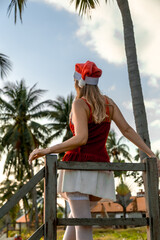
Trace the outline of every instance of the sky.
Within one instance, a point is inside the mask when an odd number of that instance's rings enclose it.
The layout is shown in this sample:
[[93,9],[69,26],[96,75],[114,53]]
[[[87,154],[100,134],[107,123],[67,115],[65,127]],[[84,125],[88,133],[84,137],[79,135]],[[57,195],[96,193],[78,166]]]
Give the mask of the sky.
[[[85,62],[88,60],[95,62],[98,67],[102,69],[103,73],[99,83],[100,88],[102,93],[107,95],[114,100],[119,107],[129,124],[135,129],[131,98],[124,47],[123,34],[123,29],[121,17],[116,1],[108,1],[107,5],[104,0],[100,0],[101,5],[91,12],[91,19],[86,17],[82,18],[76,13],[74,4],[70,4],[70,0],[28,0],[23,15],[23,24],[18,18],[15,26],[13,12],[9,18],[7,15],[7,10],[10,0],[1,0],[0,7],[0,52],[9,56],[12,63],[12,69],[7,78],[0,82],[1,89],[7,81],[19,81],[24,78],[27,86],[30,87],[37,83],[38,88],[47,90],[43,99],[55,99],[60,95],[66,97],[71,91],[74,92],[74,84],[73,80],[74,66],[76,63]],[[160,69],[159,65],[160,47],[160,33],[159,29],[160,15],[160,0],[129,0],[135,35],[138,59],[143,92],[147,115],[150,138],[153,151],[160,150],[160,138],[159,134],[160,126],[160,99],[159,95],[160,89]],[[133,144],[126,142],[129,145],[133,156],[135,152]],[[116,126],[112,123],[112,127],[116,130],[118,137],[122,136]]]

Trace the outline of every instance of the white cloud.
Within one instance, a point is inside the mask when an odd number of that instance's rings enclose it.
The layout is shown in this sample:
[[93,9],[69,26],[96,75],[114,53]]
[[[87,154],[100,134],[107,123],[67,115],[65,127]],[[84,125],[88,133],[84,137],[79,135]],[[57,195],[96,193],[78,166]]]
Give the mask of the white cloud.
[[121,19],[120,20],[120,15],[117,11],[116,6],[115,4],[110,5],[106,5],[106,3],[102,1],[101,6],[102,7],[97,7],[96,11],[92,11],[92,20],[86,18],[82,19],[82,21],[79,29],[77,32],[77,36],[81,38],[84,44],[88,45],[92,49],[96,51],[100,56],[102,58],[106,60],[111,63],[120,64],[125,62],[125,54],[124,49],[123,38],[121,30],[121,26],[120,28],[116,27],[118,26]]
[[151,77],[148,81],[148,85],[155,88],[159,88],[160,86],[160,82],[158,82],[158,79],[154,77]]
[[156,127],[160,128],[160,120],[158,119],[153,121],[152,121],[150,125],[150,126],[155,127]]
[[[112,1],[107,4],[103,1],[104,2],[100,1],[101,5],[100,7],[97,7],[95,11],[92,11],[92,20],[85,18],[79,18],[79,28],[76,33],[78,37],[82,40],[84,44],[88,45],[91,49],[95,50],[101,57],[111,63],[118,64],[122,64],[126,61],[125,58],[124,47],[122,22],[120,14],[116,1]],[[141,71],[143,74],[156,77],[160,77],[159,65],[160,51],[159,45],[160,41],[160,32],[158,31],[159,27],[160,17],[160,1],[154,0],[140,0],[129,0],[130,7],[133,21],[136,40],[138,52],[138,57],[140,65]],[[38,0],[43,1],[52,5],[58,9],[64,9],[72,13],[75,13],[75,9],[74,4],[70,4],[70,0]],[[152,86],[158,83],[158,79],[156,83],[152,81]]]
[[[155,118],[155,114],[159,115],[160,113],[160,99],[152,98],[154,99],[148,99],[144,100],[144,103],[147,111],[151,111],[150,112],[153,116],[153,113]],[[125,101],[127,102],[123,102],[122,105],[128,110],[132,110],[132,102],[130,101]]]
[[75,13],[75,9],[74,4],[70,4],[70,0],[32,0],[30,1],[39,2],[44,2],[51,5],[58,10],[62,10],[63,9],[70,12]]
[[160,140],[157,140],[152,142],[152,147],[153,151],[156,151],[160,149]]
[[108,90],[109,91],[113,91],[117,88],[115,87],[117,86],[113,85],[109,87]]
[[128,110],[132,110],[132,102],[126,101],[121,104]]
[[145,100],[145,104],[146,108],[147,109],[151,111],[151,110],[155,110],[153,111],[154,115],[156,113],[158,116],[160,113],[160,99],[159,99],[153,98],[155,99],[149,99]]
[[145,100],[145,105],[147,109],[156,109],[157,105],[157,99],[148,99],[150,100]]
[[160,13],[159,15],[160,7],[160,2],[156,0],[151,0],[147,1],[143,0],[139,1],[134,1],[130,0],[129,2],[133,14],[133,20],[135,24],[136,42],[137,42],[138,52],[139,57],[141,64],[141,69],[145,74],[152,75],[158,77],[160,76],[159,65],[160,47],[159,49],[160,37],[160,33],[156,30],[159,29]]

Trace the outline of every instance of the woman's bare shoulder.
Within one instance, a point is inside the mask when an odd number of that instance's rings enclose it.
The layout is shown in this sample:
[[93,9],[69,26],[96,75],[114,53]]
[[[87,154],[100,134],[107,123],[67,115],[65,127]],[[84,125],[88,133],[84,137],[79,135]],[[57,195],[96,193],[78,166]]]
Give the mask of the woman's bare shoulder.
[[78,110],[83,109],[88,110],[88,106],[87,105],[83,99],[80,98],[75,100],[74,101],[72,104],[72,110],[77,109]]
[[106,98],[107,98],[109,104],[113,106],[115,105],[114,101],[109,97],[105,95],[103,96]]
[[73,103],[72,102],[72,106],[77,107],[78,106],[82,106],[82,107],[86,105],[84,100],[80,98],[79,99],[75,99]]

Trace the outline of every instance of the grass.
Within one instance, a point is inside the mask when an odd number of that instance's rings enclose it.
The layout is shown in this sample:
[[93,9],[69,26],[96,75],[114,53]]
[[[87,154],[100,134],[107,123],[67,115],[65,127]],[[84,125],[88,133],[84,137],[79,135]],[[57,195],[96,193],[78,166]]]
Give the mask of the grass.
[[[93,231],[93,239],[96,240],[132,240],[147,240],[146,227],[137,227],[137,228],[119,229],[112,229],[94,228]],[[64,230],[58,230],[57,233],[57,240],[62,240],[63,238]]]
[[[147,227],[137,227],[137,228],[119,229],[115,229],[97,228],[93,228],[93,239],[96,240],[145,240],[147,239],[146,228]],[[27,240],[32,234],[31,232],[29,233],[25,230],[24,229],[21,235],[23,240]],[[63,239],[64,231],[63,229],[58,229],[57,232],[57,240],[61,240]],[[12,231],[11,233],[10,231],[10,236],[14,236],[15,234],[16,233]],[[44,238],[40,239],[42,240]]]

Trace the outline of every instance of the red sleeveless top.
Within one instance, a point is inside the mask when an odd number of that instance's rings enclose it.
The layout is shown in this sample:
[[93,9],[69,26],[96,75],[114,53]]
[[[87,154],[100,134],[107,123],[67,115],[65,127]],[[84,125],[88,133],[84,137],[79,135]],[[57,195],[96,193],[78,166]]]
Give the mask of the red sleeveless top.
[[[83,98],[80,98],[85,101],[88,106],[90,110],[90,115],[88,123],[88,140],[86,144],[79,147],[75,149],[68,151],[67,151],[62,160],[63,161],[68,161],[89,162],[110,162],[109,157],[106,148],[106,143],[108,135],[110,128],[110,124],[111,124],[109,116],[109,110],[108,101],[106,97],[106,105],[107,103],[106,112],[107,116],[105,121],[104,121],[99,124],[94,123],[92,120],[92,112],[91,107],[87,101]],[[74,126],[70,118],[70,128],[73,134],[73,136],[75,135],[74,130]]]

